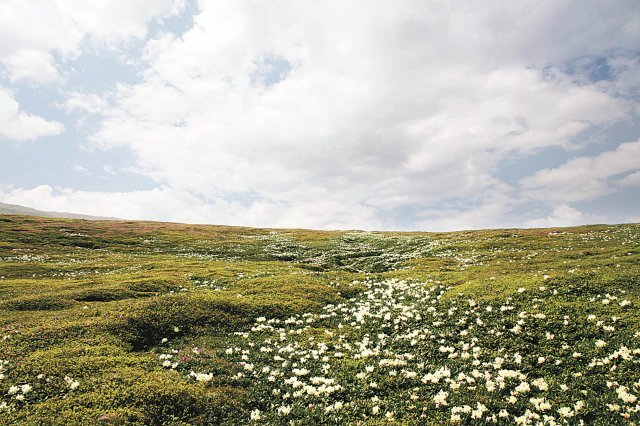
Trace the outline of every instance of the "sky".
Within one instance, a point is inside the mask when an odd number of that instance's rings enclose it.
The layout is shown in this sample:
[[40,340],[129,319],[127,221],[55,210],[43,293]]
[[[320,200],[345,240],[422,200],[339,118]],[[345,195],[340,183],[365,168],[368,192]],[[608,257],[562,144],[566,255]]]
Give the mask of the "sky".
[[290,228],[436,231],[489,228],[566,226],[593,223],[640,222],[640,4],[637,0],[471,1],[376,1],[110,0],[3,0],[0,4],[0,201],[41,209],[130,219]]

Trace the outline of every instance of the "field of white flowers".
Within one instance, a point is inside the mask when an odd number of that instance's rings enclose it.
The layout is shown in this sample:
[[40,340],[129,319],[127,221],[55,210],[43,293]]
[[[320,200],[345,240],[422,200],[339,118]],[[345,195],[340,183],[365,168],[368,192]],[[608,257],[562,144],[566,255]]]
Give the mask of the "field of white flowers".
[[[536,288],[520,288],[499,303],[484,303],[460,293],[451,295],[437,281],[365,281],[366,291],[346,303],[325,306],[321,313],[292,316],[286,320],[259,318],[251,328],[228,339],[200,342],[209,351],[197,346],[174,347],[168,344],[159,356],[164,367],[178,370],[196,382],[227,380],[248,388],[255,406],[245,420],[261,424],[356,424],[367,420],[396,421],[402,424],[617,424],[622,423],[637,424],[640,420],[640,332],[628,329],[623,317],[633,302],[627,299],[624,289],[611,288],[607,294],[592,294],[587,287],[557,288],[552,277],[545,276]],[[208,369],[207,358],[224,357],[234,365],[234,372],[221,378],[220,373]],[[567,316],[554,305],[557,300],[578,304],[581,310],[567,310]]]
[[458,425],[640,425],[640,225],[602,225],[557,229],[497,230],[436,233],[333,232],[298,230],[278,230],[139,222],[103,222],[0,216],[0,425]]

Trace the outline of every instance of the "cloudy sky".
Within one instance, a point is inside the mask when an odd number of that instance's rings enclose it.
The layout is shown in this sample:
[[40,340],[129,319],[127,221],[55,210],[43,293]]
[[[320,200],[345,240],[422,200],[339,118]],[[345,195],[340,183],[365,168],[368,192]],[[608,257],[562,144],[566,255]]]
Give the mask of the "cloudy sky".
[[364,229],[438,230],[498,227],[528,227],[640,221],[640,4],[638,0],[470,1],[268,1],[116,0],[87,2],[79,0],[3,0],[0,4],[0,201],[43,209],[136,219],[281,227]]

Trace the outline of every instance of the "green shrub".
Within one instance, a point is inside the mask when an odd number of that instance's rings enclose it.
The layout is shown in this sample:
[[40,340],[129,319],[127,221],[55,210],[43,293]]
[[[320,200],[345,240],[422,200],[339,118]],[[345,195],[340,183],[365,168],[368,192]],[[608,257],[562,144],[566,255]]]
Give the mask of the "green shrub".
[[178,286],[173,282],[168,280],[152,279],[142,279],[140,280],[133,281],[125,284],[126,288],[132,291],[139,292],[153,293],[162,292],[170,292],[168,291],[173,290]]
[[55,295],[38,295],[36,296],[25,296],[4,302],[1,307],[7,310],[24,311],[45,311],[49,310],[53,311],[66,309],[74,305],[74,301]]
[[186,294],[160,296],[150,300],[142,306],[127,315],[123,322],[116,323],[111,329],[113,333],[122,338],[136,350],[144,349],[157,344],[165,337],[169,338],[188,333],[201,326],[223,326],[231,328],[240,324],[246,324],[255,317],[247,306],[235,301],[204,294],[194,295]]
[[161,371],[149,372],[133,368],[115,369],[97,380],[85,380],[76,391],[66,390],[66,398],[48,398],[43,394],[41,400],[32,404],[29,410],[22,410],[12,416],[0,417],[0,422],[19,424],[33,424],[62,425],[77,424],[140,425],[195,424],[208,425],[221,424],[223,419],[232,424],[237,423],[242,415],[246,416],[240,402],[242,398],[242,390],[227,388],[213,389],[197,384],[186,383],[178,373]]
[[135,293],[119,287],[109,287],[107,288],[94,288],[82,291],[74,297],[74,300],[85,302],[104,302],[128,299],[136,296]]

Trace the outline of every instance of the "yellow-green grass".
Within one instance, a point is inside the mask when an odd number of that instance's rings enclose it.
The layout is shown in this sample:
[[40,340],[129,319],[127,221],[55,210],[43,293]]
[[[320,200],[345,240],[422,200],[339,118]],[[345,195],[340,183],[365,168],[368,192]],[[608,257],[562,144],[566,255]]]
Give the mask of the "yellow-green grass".
[[[545,285],[566,292],[606,293],[608,287],[624,288],[635,301],[640,300],[640,225],[593,226],[559,229],[469,231],[449,233],[380,233],[279,230],[129,221],[94,221],[8,216],[0,216],[0,360],[8,361],[0,387],[0,397],[5,397],[11,384],[29,383],[35,386],[28,400],[11,412],[0,412],[1,424],[231,424],[244,421],[248,408],[243,389],[223,380],[215,386],[200,386],[174,371],[162,369],[153,350],[165,338],[197,342],[200,336],[216,336],[223,340],[230,332],[245,329],[258,317],[285,318],[295,314],[318,311],[323,305],[347,300],[360,292],[366,277],[429,280],[448,286],[447,297],[463,292],[484,301],[512,294],[517,288],[534,289]],[[637,304],[625,314],[630,325],[639,329]],[[550,308],[560,313],[576,301],[554,301]],[[70,391],[63,378],[79,380],[80,386]]]

